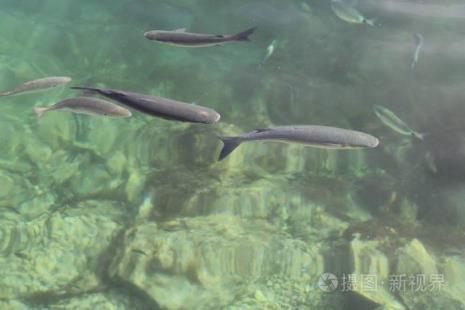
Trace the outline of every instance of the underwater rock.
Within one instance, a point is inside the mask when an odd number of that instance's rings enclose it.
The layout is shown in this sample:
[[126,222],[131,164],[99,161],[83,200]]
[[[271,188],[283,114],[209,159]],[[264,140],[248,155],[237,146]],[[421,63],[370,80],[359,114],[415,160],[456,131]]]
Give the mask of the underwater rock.
[[[380,250],[381,246],[380,242],[376,240],[365,241],[356,237],[350,244],[351,254],[353,262],[353,273],[356,277],[352,286],[355,292],[368,299],[383,306],[387,309],[397,310],[403,310],[405,309],[404,305],[397,300],[389,291],[389,258]],[[370,287],[364,281],[363,276],[367,276],[366,275],[374,277]],[[373,287],[377,289],[369,289]]]
[[37,134],[39,138],[47,144],[54,150],[63,149],[63,145],[72,144],[72,141],[75,139],[77,131],[77,127],[76,123],[71,114],[52,113],[45,118],[40,120],[31,128],[33,132]]
[[15,310],[30,310],[39,309],[35,307],[32,307],[17,300],[12,300],[4,301],[0,300],[0,309]]
[[52,208],[55,207],[56,200],[55,202],[56,197],[50,193],[46,193],[41,195],[35,195],[35,197],[29,200],[22,202],[16,209],[21,215],[23,219],[30,220],[41,217],[42,215],[50,213],[53,211]]
[[131,203],[133,203],[141,199],[141,194],[145,186],[146,179],[145,175],[143,175],[141,171],[137,169],[131,169],[129,178],[126,184],[126,194],[127,200]]
[[131,284],[148,295],[163,309],[186,309],[190,308],[211,309],[223,306],[233,301],[245,285],[276,274],[291,280],[310,280],[323,271],[322,257],[316,250],[310,251],[304,242],[290,239],[276,231],[272,226],[260,221],[244,222],[233,216],[211,216],[206,217],[178,219],[159,224],[151,223],[142,224],[132,228],[126,232],[123,243],[110,267],[109,272],[114,280]]
[[107,162],[107,166],[111,174],[114,175],[120,176],[126,168],[127,164],[127,159],[125,155],[120,151],[117,151],[109,157]]
[[422,243],[418,239],[414,239],[402,248],[398,250],[397,259],[396,274],[406,274],[410,275],[419,274],[423,274],[427,276],[438,273],[434,257],[427,251]]
[[443,265],[444,278],[446,282],[444,288],[448,295],[457,300],[461,302],[462,306],[465,310],[465,298],[464,294],[465,290],[465,257],[461,256],[454,256],[446,258],[446,259]]
[[45,229],[46,217],[44,216],[32,221],[24,221],[19,218],[14,219],[2,218],[0,222],[0,257],[4,257],[27,250],[30,250],[31,247],[38,246],[46,240],[47,236],[47,230]]
[[14,179],[7,174],[1,172],[0,177],[0,204],[1,206],[1,201],[7,200],[7,199],[13,195],[14,195],[15,183]]
[[74,310],[75,309],[95,309],[116,310],[139,309],[148,309],[153,308],[153,305],[149,305],[127,294],[127,292],[110,290],[109,292],[84,294],[84,295],[69,298],[65,298],[57,302],[54,302],[48,305],[48,309]]
[[46,144],[31,137],[26,137],[24,143],[25,151],[31,161],[39,167],[43,166],[44,164],[48,163],[51,158],[52,154],[52,149]]
[[113,178],[103,165],[85,165],[81,164],[81,172],[73,176],[70,181],[73,192],[79,196],[84,197],[92,196],[101,194],[105,194],[121,185],[124,182],[118,178]]
[[0,300],[20,298],[49,298],[69,294],[86,292],[103,286],[100,276],[102,255],[104,254],[121,227],[118,223],[124,218],[125,211],[119,204],[102,201],[95,203],[89,202],[78,204],[74,208],[55,213],[49,217],[42,217],[32,222],[20,223],[11,223],[11,232],[7,235],[2,231],[2,239],[6,236],[8,240],[1,239],[1,244],[0,269],[4,271],[0,280]]

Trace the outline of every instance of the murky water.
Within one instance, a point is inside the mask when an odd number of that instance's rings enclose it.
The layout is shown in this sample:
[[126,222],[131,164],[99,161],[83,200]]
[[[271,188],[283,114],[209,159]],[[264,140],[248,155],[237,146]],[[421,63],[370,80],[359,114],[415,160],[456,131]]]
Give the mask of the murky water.
[[[48,76],[72,76],[72,86],[106,87],[170,98],[212,108],[221,113],[221,121],[213,125],[180,123],[156,118],[132,110],[132,118],[113,119],[54,110],[38,120],[32,109],[83,94],[66,86],[41,92],[0,98],[0,309],[465,309],[465,231],[465,125],[464,3],[457,1],[347,1],[344,5],[367,19],[374,18],[375,26],[348,22],[337,16],[330,1],[179,1],[3,0],[0,4],[0,90],[10,90],[20,83]],[[366,132],[380,139],[378,148],[359,150],[328,150],[292,144],[255,142],[243,144],[222,162],[217,161],[222,145],[217,135],[238,135],[256,128],[293,124],[326,125]],[[173,30],[185,27],[189,32],[233,34],[258,25],[249,42],[233,42],[209,48],[180,48],[145,39],[144,32],[155,29]],[[399,133],[384,124],[373,112],[374,104],[388,108],[414,130],[425,135],[423,141]],[[415,34],[424,37],[414,68]]]

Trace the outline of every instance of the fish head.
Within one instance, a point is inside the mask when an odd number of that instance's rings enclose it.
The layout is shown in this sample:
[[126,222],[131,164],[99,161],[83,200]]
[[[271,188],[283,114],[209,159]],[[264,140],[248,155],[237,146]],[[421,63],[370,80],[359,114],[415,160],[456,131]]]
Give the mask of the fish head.
[[127,118],[132,116],[132,114],[128,109],[118,106],[117,106],[108,113],[109,115],[107,116],[120,117]]
[[144,37],[150,40],[157,40],[160,36],[160,31],[154,30],[152,31],[148,31],[144,33]]
[[221,117],[220,114],[213,110],[209,109],[204,109],[206,110],[201,110],[197,112],[198,120],[202,123],[211,124],[215,123],[219,121]]

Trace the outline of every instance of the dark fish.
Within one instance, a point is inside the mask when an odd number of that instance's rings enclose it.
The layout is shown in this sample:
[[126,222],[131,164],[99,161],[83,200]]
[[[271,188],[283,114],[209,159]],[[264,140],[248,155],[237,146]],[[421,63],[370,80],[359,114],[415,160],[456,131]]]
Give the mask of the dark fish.
[[182,47],[203,47],[221,45],[224,43],[234,41],[249,41],[249,36],[255,31],[256,27],[254,27],[237,34],[231,35],[225,35],[203,34],[185,32],[185,28],[178,29],[173,31],[156,30],[145,32],[144,35],[147,39]]
[[0,96],[9,96],[39,91],[52,88],[63,85],[70,82],[72,79],[68,77],[63,76],[61,77],[48,77],[30,81],[24,83],[19,85],[13,90],[1,93],[0,92]]
[[141,112],[169,120],[173,120],[185,122],[202,123],[210,124],[218,122],[221,115],[212,109],[188,103],[186,103],[165,98],[145,95],[113,89],[88,87],[70,87],[73,89],[78,89],[96,92],[108,98],[112,99]]
[[111,102],[91,97],[77,97],[73,98],[67,99],[53,105],[46,107],[36,107],[33,109],[37,116],[40,117],[45,113],[49,111],[58,110],[68,110],[77,113],[81,113],[86,114],[113,117],[129,117],[132,115],[130,111]]
[[224,145],[218,160],[222,160],[226,157],[237,147],[243,142],[252,141],[261,141],[259,140],[296,143],[308,145],[316,147],[331,149],[345,149],[368,148],[374,148],[379,144],[379,140],[372,136],[362,132],[332,127],[308,125],[294,125],[290,126],[284,126],[262,129],[256,129],[248,133],[235,137],[219,137],[222,141]]

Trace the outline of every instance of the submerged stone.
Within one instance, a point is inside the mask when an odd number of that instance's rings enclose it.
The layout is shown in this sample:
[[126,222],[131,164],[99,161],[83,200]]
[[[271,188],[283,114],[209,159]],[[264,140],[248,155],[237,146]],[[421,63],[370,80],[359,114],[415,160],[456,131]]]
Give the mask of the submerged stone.
[[261,222],[241,222],[237,217],[223,216],[211,216],[203,218],[181,219],[166,222],[159,226],[154,223],[149,223],[136,226],[126,232],[122,246],[110,267],[110,273],[113,279],[129,283],[150,296],[157,304],[166,309],[215,308],[223,306],[231,302],[244,286],[275,274],[295,280],[309,280],[323,271],[322,258],[317,252],[309,252],[303,242],[290,239],[276,231],[273,227]]

